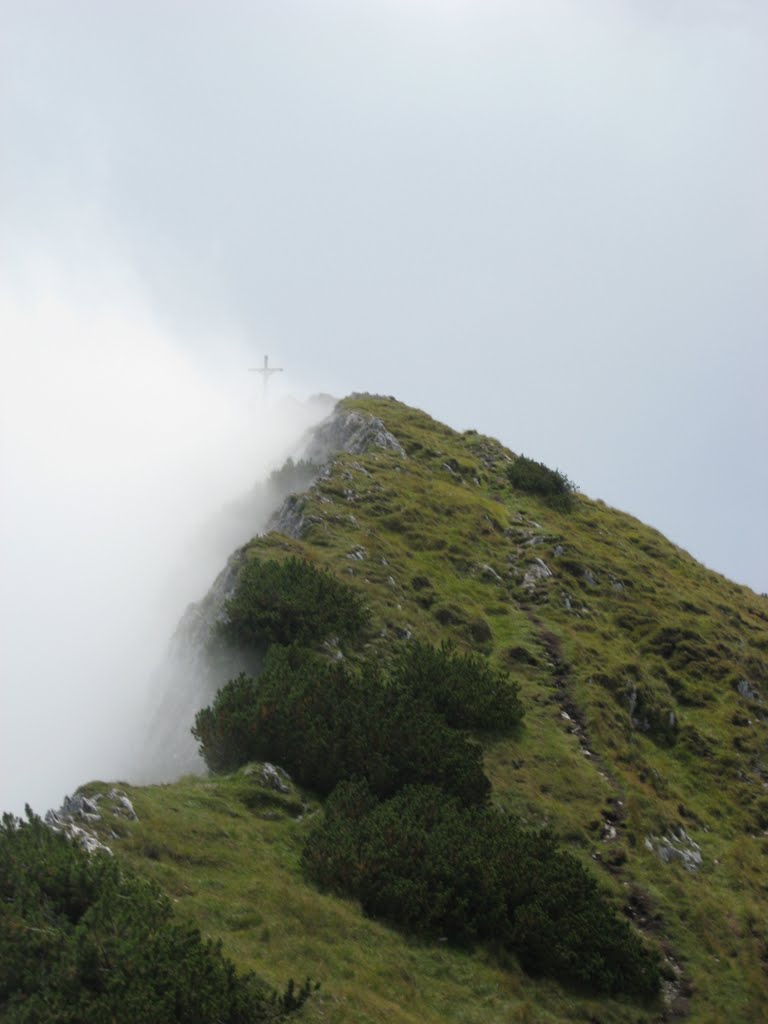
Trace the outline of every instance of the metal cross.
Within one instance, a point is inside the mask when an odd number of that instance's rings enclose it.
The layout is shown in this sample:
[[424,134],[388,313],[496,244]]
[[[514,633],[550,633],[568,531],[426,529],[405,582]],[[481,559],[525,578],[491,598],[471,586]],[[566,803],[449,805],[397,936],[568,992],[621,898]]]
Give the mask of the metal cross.
[[270,375],[275,373],[284,372],[282,368],[269,367],[268,362],[268,356],[265,354],[263,367],[257,368],[250,368],[248,372],[255,372],[262,375],[263,383],[263,397],[266,401],[267,394],[268,380]]

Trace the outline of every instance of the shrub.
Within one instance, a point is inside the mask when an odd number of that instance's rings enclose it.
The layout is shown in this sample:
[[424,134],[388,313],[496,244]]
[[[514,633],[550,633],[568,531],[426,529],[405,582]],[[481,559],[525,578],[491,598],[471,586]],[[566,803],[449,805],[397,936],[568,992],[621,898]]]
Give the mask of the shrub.
[[521,829],[515,821],[492,808],[465,808],[433,786],[408,787],[392,799],[378,804],[363,782],[341,784],[327,803],[325,822],[310,835],[303,854],[303,869],[320,886],[358,897],[365,912],[388,920],[411,931],[466,942],[484,938],[515,952],[526,969],[592,991],[629,994],[643,998],[653,998],[659,987],[658,958],[646,948],[624,919],[617,916],[592,878],[575,858],[559,850],[549,833]]
[[627,923],[614,912],[594,880],[575,857],[552,844],[527,863],[529,889],[524,899],[513,910],[510,944],[529,973],[553,976],[568,984],[593,991],[630,994],[642,998],[652,998],[658,991],[660,981],[657,956],[644,947],[640,939]]
[[510,730],[522,720],[523,712],[517,685],[510,681],[506,672],[493,668],[486,659],[476,654],[460,654],[444,643],[439,649],[417,641],[410,644],[402,653],[396,665],[394,676],[396,684],[426,702],[454,728],[498,730]]
[[55,834],[28,810],[28,822],[21,822],[5,814],[0,829],[0,1018],[9,1024],[36,1024],[41,1021],[54,1021],[58,1024],[193,1024],[215,1020],[227,1024],[252,1024],[279,1021],[307,999],[311,985],[297,989],[291,984],[282,996],[253,974],[237,975],[233,964],[222,955],[220,945],[202,939],[198,931],[174,921],[170,902],[151,881],[121,874],[113,859],[102,852],[91,857],[61,835]]
[[282,562],[251,560],[245,563],[238,576],[234,596],[225,603],[225,618],[214,627],[214,637],[228,645],[249,649],[263,650],[272,643],[287,645],[296,643],[312,647],[331,637],[350,639],[356,637],[367,625],[370,616],[354,590],[325,571],[317,568],[302,559],[292,557]]
[[255,758],[253,751],[255,745],[254,722],[258,701],[257,693],[258,685],[254,679],[241,672],[235,679],[231,680],[217,692],[212,705],[201,710],[197,713],[192,731],[193,735],[201,744],[200,751],[210,769],[215,772],[231,771]]
[[559,471],[551,469],[542,463],[533,460],[521,454],[507,467],[507,477],[513,487],[526,493],[540,497],[553,508],[562,511],[570,511],[573,506],[573,495],[576,489],[575,484]]
[[435,783],[468,804],[485,802],[491,787],[482,771],[482,752],[480,746],[447,725],[429,704],[408,688],[390,685],[373,662],[367,662],[357,671],[301,648],[273,646],[257,683],[242,675],[220,690],[212,706],[198,713],[193,730],[208,765],[212,770],[230,770],[250,760],[275,760],[287,767],[299,783],[328,794],[341,779],[365,778],[378,796],[389,796],[411,782]]

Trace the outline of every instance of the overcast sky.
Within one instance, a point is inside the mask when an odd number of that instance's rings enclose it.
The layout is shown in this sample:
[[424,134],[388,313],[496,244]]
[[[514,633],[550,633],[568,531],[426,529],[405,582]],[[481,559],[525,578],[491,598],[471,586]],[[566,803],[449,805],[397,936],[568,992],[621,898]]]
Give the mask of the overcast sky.
[[[475,427],[564,471],[585,491],[650,522],[713,569],[767,592],[768,383],[768,8],[762,0],[269,0],[217,1],[0,0],[0,339],[6,507],[25,508],[25,565],[41,573],[44,554],[34,541],[62,522],[55,483],[65,463],[71,521],[106,479],[123,475],[120,444],[130,435],[128,463],[152,449],[152,484],[180,494],[160,410],[169,408],[201,447],[198,488],[215,491],[216,440],[233,436],[211,421],[257,382],[245,372],[268,352],[287,372],[274,382],[276,395],[363,390],[394,395],[459,428]],[[37,498],[19,468],[28,458],[57,465]],[[80,445],[92,452],[80,467]]]
[[284,389],[389,392],[459,427],[475,426],[566,471],[584,489],[656,525],[707,564],[759,590],[768,590],[767,502],[768,238],[768,8],[750,0],[364,0],[116,3],[0,0],[0,186],[3,287],[30,290],[30,276],[117,267],[133,276],[156,315],[197,360],[227,363],[246,346],[287,367]]

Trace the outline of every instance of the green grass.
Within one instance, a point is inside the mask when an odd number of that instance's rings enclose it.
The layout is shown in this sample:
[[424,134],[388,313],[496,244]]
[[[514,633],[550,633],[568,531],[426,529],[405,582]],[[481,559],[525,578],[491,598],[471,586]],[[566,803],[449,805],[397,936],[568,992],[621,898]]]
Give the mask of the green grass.
[[[496,441],[473,432],[458,433],[391,399],[360,397],[343,404],[381,418],[408,454],[379,450],[340,458],[304,499],[305,532],[300,541],[272,534],[250,543],[251,559],[304,557],[357,588],[373,614],[363,650],[390,662],[406,635],[485,651],[518,680],[527,715],[516,736],[486,742],[486,771],[493,784],[493,800],[535,825],[546,823],[597,875],[618,906],[637,906],[646,933],[668,958],[666,972],[683,976],[677,995],[696,1022],[768,1020],[767,874],[768,860],[768,704],[738,694],[740,679],[768,699],[768,601],[712,572],[636,519],[577,493],[567,515],[512,487],[506,473],[512,454]],[[363,917],[354,903],[322,895],[301,879],[300,849],[319,805],[297,819],[296,806],[246,805],[242,778],[231,777],[129,791],[141,818],[115,851],[151,872],[175,898],[178,911],[224,942],[228,955],[281,987],[289,975],[320,979],[322,992],[303,1012],[307,1021],[644,1022],[659,1019],[661,1010],[574,996],[553,983],[533,980],[481,949],[469,952],[416,942]],[[644,841],[681,824],[703,850],[703,868],[695,875],[676,863],[664,865]],[[632,724],[629,711],[633,692],[649,711],[649,731]],[[530,576],[540,558],[552,575]],[[663,731],[671,709],[675,728]]]
[[[319,893],[303,879],[299,866],[301,849],[308,830],[312,828],[320,807],[310,794],[301,794],[299,817],[295,796],[280,798],[239,774],[210,780],[188,777],[172,785],[125,789],[133,801],[140,820],[122,824],[123,839],[111,842],[118,858],[153,876],[172,897],[177,914],[223,940],[225,953],[240,967],[256,969],[265,979],[282,988],[290,975],[301,981],[307,975],[322,982],[322,988],[297,1018],[309,1021],[361,1022],[459,1022],[477,1024],[493,1021],[590,1021],[599,1010],[604,1021],[637,1022],[651,1020],[650,1015],[621,1002],[578,998],[551,982],[533,982],[511,961],[501,968],[487,950],[460,951],[443,944],[418,941],[362,916],[355,903]],[[104,783],[94,782],[83,788],[90,793],[105,789]],[[260,791],[269,801],[261,809],[252,799]]]

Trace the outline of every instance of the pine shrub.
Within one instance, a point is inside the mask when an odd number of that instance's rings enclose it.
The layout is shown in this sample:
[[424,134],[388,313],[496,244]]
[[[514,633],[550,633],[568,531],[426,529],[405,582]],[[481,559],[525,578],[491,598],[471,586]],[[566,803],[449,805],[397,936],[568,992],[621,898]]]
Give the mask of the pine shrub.
[[561,471],[551,469],[544,464],[520,454],[507,468],[507,477],[512,486],[516,489],[541,498],[552,507],[558,510],[568,512],[573,508],[573,497],[576,487]]
[[352,588],[337,579],[328,572],[317,568],[301,558],[291,557],[282,562],[250,560],[241,568],[234,594],[224,605],[224,618],[214,627],[214,639],[229,646],[263,651],[272,643],[287,645],[295,643],[312,648],[330,638],[344,640],[358,637],[368,624],[369,613]]
[[402,653],[396,665],[394,679],[397,685],[428,703],[454,728],[501,731],[507,731],[519,724],[523,716],[518,686],[509,680],[508,673],[493,667],[487,659],[475,653],[462,654],[445,644],[438,648],[417,641],[410,644]]
[[222,955],[220,944],[204,940],[197,930],[175,921],[169,899],[149,880],[123,874],[108,853],[89,855],[29,812],[26,823],[5,814],[0,827],[0,1019],[9,1024],[83,1024],[200,1024],[203,1020],[226,1024],[253,1024],[282,1021],[309,996],[310,983],[298,988],[291,983],[282,995],[251,973],[237,974],[233,964]]
[[442,790],[432,786],[410,786],[388,801],[378,802],[364,782],[342,783],[327,802],[325,821],[310,835],[302,857],[307,875],[324,888],[359,898],[364,912],[389,921],[409,931],[465,943],[484,939],[516,953],[529,973],[546,975],[589,992],[623,993],[645,999],[655,996],[660,985],[658,959],[615,912],[592,878],[575,858],[559,849],[548,833],[522,829],[514,820],[489,807],[463,807]]
[[371,660],[357,670],[299,647],[271,647],[258,682],[241,675],[219,691],[212,706],[197,713],[193,733],[201,745],[201,752],[211,770],[230,770],[250,760],[275,760],[287,768],[298,782],[326,795],[343,779],[365,778],[377,796],[388,797],[410,783],[434,783],[469,804],[484,803],[491,787],[482,770],[482,751],[478,744],[450,726],[434,709],[408,689],[391,684]]

